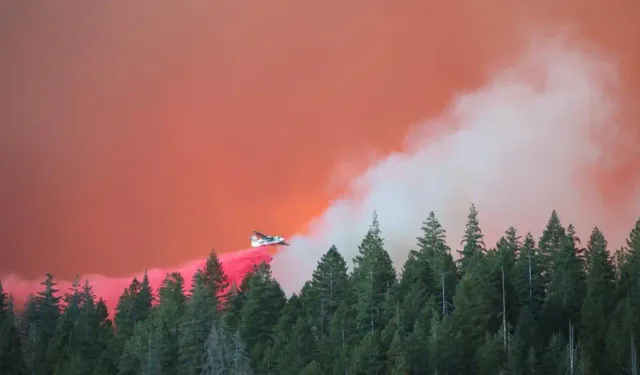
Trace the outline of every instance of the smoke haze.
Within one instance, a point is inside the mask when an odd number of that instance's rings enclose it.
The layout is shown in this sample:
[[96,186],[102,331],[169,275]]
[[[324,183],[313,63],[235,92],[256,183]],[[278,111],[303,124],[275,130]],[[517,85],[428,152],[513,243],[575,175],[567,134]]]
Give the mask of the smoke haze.
[[[326,212],[314,221],[308,234],[293,236],[290,247],[275,254],[273,265],[274,273],[289,292],[297,292],[309,278],[321,255],[334,243],[349,263],[357,253],[359,244],[370,225],[374,209],[378,212],[382,232],[392,259],[399,270],[416,241],[422,220],[433,210],[447,231],[451,249],[458,250],[470,203],[475,202],[487,246],[492,246],[503,232],[511,225],[539,236],[553,208],[557,210],[565,225],[572,222],[585,239],[595,225],[603,229],[611,244],[620,246],[640,211],[640,190],[622,200],[628,205],[619,206],[598,192],[594,167],[605,169],[629,156],[612,153],[612,147],[625,137],[624,128],[618,122],[618,108],[614,99],[619,92],[615,64],[565,36],[553,37],[536,38],[515,65],[506,68],[486,85],[473,92],[458,95],[441,117],[427,121],[406,139],[405,151],[392,154],[380,160],[351,182],[349,195],[332,203]],[[429,129],[444,129],[442,134],[433,134]]]

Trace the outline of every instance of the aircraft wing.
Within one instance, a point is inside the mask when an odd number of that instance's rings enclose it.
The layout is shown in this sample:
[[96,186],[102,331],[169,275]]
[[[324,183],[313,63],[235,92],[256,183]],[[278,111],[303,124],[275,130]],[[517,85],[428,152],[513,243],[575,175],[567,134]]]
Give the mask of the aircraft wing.
[[254,230],[253,232],[255,236],[256,235],[258,238],[262,238],[267,237],[266,235],[260,232]]

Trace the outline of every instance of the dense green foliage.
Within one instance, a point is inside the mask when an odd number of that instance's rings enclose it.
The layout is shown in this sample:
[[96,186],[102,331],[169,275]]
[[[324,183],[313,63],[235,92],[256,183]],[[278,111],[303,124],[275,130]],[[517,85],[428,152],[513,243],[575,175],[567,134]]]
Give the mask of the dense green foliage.
[[60,296],[52,275],[47,275],[38,294],[31,297],[22,312],[15,312],[11,297],[0,288],[0,374],[68,375],[151,374],[314,374],[531,374],[638,374],[637,349],[640,331],[640,219],[621,250],[612,252],[603,233],[596,227],[583,247],[571,224],[565,228],[554,210],[537,245],[531,234],[520,235],[512,226],[491,249],[484,243],[477,209],[472,205],[456,262],[446,240],[446,233],[432,212],[423,223],[422,234],[398,275],[388,254],[376,214],[358,249],[351,272],[337,247],[328,249],[300,293],[287,298],[266,263],[255,267],[238,288],[229,284],[214,250],[204,267],[194,275],[191,289],[186,292],[184,276],[177,273],[168,274],[158,291],[152,291],[146,276],[141,281],[134,279],[121,296],[111,322],[104,302],[94,296],[90,284],[77,282]]

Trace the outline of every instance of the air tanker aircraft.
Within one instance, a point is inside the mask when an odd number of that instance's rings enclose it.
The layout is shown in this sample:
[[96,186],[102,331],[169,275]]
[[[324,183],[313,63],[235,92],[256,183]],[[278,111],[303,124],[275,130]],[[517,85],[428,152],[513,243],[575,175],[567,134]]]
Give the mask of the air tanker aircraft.
[[286,242],[284,238],[280,236],[269,236],[262,233],[254,230],[251,237],[251,246],[255,248],[256,247],[268,246],[281,245],[290,246]]

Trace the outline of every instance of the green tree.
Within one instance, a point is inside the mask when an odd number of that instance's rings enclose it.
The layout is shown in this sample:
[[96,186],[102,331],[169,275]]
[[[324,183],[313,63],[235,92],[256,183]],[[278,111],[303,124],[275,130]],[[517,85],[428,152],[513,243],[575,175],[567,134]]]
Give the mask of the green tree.
[[333,315],[341,302],[349,291],[349,280],[346,262],[335,246],[332,246],[321,258],[317,266],[312,275],[311,283],[309,285],[309,300],[307,308],[311,317],[311,321],[314,328],[322,336],[328,335],[330,322]]
[[132,337],[125,344],[119,366],[119,374],[148,374],[167,373],[174,374],[178,372],[179,350],[178,337],[179,327],[185,308],[186,297],[184,291],[184,281],[180,273],[176,272],[166,275],[158,292],[158,305],[154,307],[149,317],[136,323]]
[[27,369],[19,333],[16,323],[13,308],[13,302],[11,298],[4,290],[0,281],[0,374],[13,374],[18,375],[27,374]]
[[485,251],[484,236],[479,226],[478,212],[474,204],[471,204],[469,211],[466,227],[463,237],[462,244],[464,245],[462,250],[457,252],[461,255],[459,261],[461,275],[463,275],[474,270],[474,268],[479,267]]
[[443,315],[451,311],[452,305],[458,279],[457,270],[449,247],[446,243],[446,232],[437,219],[434,212],[432,210],[420,229],[424,232],[418,239],[419,254],[425,257],[432,269],[434,280],[437,286],[434,295],[438,301]]
[[610,313],[614,309],[612,297],[615,291],[615,277],[614,268],[607,247],[607,242],[602,232],[597,227],[592,230],[591,236],[587,244],[586,257],[587,265],[586,294],[582,310],[582,325],[580,334],[581,340],[586,356],[590,358],[593,372],[597,374],[607,374],[610,370],[609,358],[606,354],[606,332],[608,325]]
[[206,362],[205,344],[215,321],[218,317],[216,310],[215,296],[207,284],[202,271],[198,270],[193,277],[191,296],[187,302],[184,316],[181,321],[179,327],[179,360],[178,373],[182,375],[199,375],[202,371]]
[[579,326],[580,312],[584,297],[585,289],[585,283],[584,266],[581,254],[582,250],[577,248],[577,240],[572,226],[570,225],[561,247],[554,254],[554,259],[550,266],[553,271],[547,287],[547,298],[544,304],[541,319],[540,333],[543,339],[550,340],[552,335],[557,332],[563,333],[566,342],[569,332],[569,326]]
[[319,363],[314,360],[314,361],[311,362],[306,366],[298,373],[301,375],[321,375],[325,374],[325,373]]
[[638,362],[638,339],[640,335],[640,318],[637,313],[640,308],[640,220],[638,220],[628,236],[625,247],[618,254],[619,258],[618,267],[619,279],[617,285],[617,292],[615,298],[616,307],[611,314],[606,346],[608,348],[607,353],[612,362],[612,369],[622,374],[637,374],[640,369]]
[[399,318],[400,315],[398,311],[392,320],[392,324],[389,324],[383,333],[384,341],[390,341],[386,352],[387,366],[387,370],[389,374],[407,374],[410,372],[410,368],[408,352],[406,341],[406,335],[405,330]]
[[93,375],[109,375],[117,373],[117,367],[119,359],[116,349],[116,343],[114,339],[114,329],[112,321],[111,321],[106,303],[102,298],[99,298],[97,302],[95,310],[96,320],[98,323],[98,331],[95,343],[99,352],[99,358],[96,366]]
[[385,249],[376,212],[374,212],[372,224],[359,248],[359,252],[353,261],[354,265],[352,278],[357,300],[357,325],[359,333],[359,338],[363,338],[365,334],[382,329],[386,326],[392,312],[390,304],[391,300],[391,291],[395,288],[396,278],[396,273],[389,255]]
[[554,261],[556,256],[565,245],[566,235],[565,228],[562,226],[557,212],[553,210],[546,226],[538,243],[538,247],[540,252],[540,256],[541,274],[544,280],[545,286],[549,283],[555,270],[554,267]]
[[104,373],[107,371],[113,371],[112,365],[107,362],[109,358],[104,356],[109,344],[111,338],[109,330],[110,326],[106,309],[103,301],[96,301],[92,286],[86,280],[79,294],[79,312],[75,320],[67,342],[67,354],[69,361],[63,373],[67,374],[90,375],[98,373]]
[[215,249],[212,249],[208,257],[203,270],[202,271],[203,284],[206,285],[212,295],[216,297],[215,302],[219,302],[219,308],[228,301],[229,295],[229,280],[222,267],[222,265]]
[[151,319],[153,319],[157,329],[158,327],[156,340],[161,366],[163,373],[169,373],[174,374],[178,372],[179,354],[179,342],[178,336],[180,324],[182,320],[186,306],[186,298],[184,288],[184,280],[181,274],[177,272],[170,273],[172,274],[167,274],[159,290],[159,303],[152,313]]
[[506,346],[507,337],[515,326],[520,308],[519,297],[514,276],[516,268],[515,266],[517,256],[522,250],[523,244],[519,235],[514,227],[509,227],[505,233],[505,235],[498,240],[492,264],[493,268],[490,272],[494,281],[494,290],[498,291],[499,296],[494,306],[498,323],[503,334],[503,344]]
[[454,300],[455,309],[445,328],[448,332],[450,343],[457,351],[456,357],[468,359],[454,366],[452,357],[448,362],[449,368],[447,372],[458,371],[465,373],[472,373],[477,366],[475,358],[475,353],[484,342],[492,317],[492,308],[493,304],[491,299],[495,294],[490,285],[480,272],[466,272],[461,281]]
[[287,370],[289,366],[297,355],[297,353],[289,351],[290,339],[293,334],[293,330],[300,316],[304,316],[303,305],[299,297],[294,293],[286,302],[279,319],[278,323],[273,330],[273,344],[269,353],[271,359],[270,366],[276,373],[282,373]]
[[64,305],[56,330],[55,340],[53,344],[56,355],[56,369],[55,374],[64,374],[68,371],[68,367],[73,355],[78,349],[75,345],[73,334],[74,329],[80,315],[81,307],[81,290],[79,277],[76,277],[72,282],[70,290],[63,295],[62,300]]
[[135,328],[138,323],[143,321],[150,316],[154,300],[153,292],[150,286],[147,273],[145,272],[142,283],[135,277],[129,286],[120,297],[117,305],[114,319],[117,329],[117,333],[116,337],[120,350],[133,334]]
[[246,300],[246,292],[249,288],[249,283],[257,269],[255,266],[252,271],[247,273],[244,277],[239,287],[234,283],[231,284],[229,292],[228,302],[225,309],[225,313],[223,317],[226,325],[230,332],[236,332],[239,328],[242,317],[242,313]]
[[352,351],[358,343],[357,336],[357,311],[355,305],[355,296],[349,294],[341,303],[336,312],[333,316],[330,323],[330,329],[328,341],[328,346],[331,350],[332,354],[332,362],[327,368],[332,370],[332,373],[336,375],[348,373]]
[[263,262],[254,270],[253,275],[249,278],[247,288],[244,292],[246,299],[243,306],[239,330],[242,340],[246,345],[246,349],[250,354],[252,368],[256,368],[262,362],[269,347],[273,346],[272,330],[277,324],[286,300],[284,293],[277,281],[273,278],[270,266]]
[[545,298],[545,286],[542,277],[542,258],[536,247],[534,238],[531,233],[527,233],[517,257],[514,267],[514,276],[513,280],[518,294],[519,307],[520,309],[526,306],[530,313],[537,317],[542,308]]
[[52,274],[46,274],[45,280],[41,284],[44,289],[35,296],[30,298],[25,309],[26,327],[27,332],[26,337],[25,354],[30,372],[37,374],[52,374],[55,368],[57,358],[55,348],[51,343],[55,342],[55,337],[58,320],[60,316],[60,298],[57,294],[56,284]]
[[350,374],[363,375],[380,375],[385,374],[385,354],[381,349],[379,333],[375,330],[366,333],[359,345],[353,350],[351,368]]

